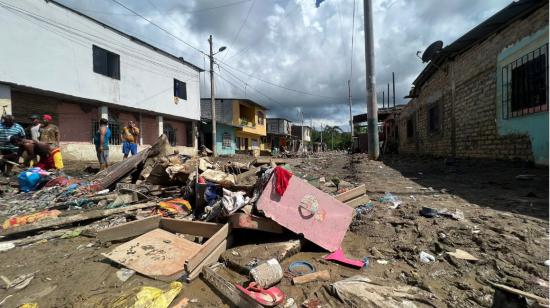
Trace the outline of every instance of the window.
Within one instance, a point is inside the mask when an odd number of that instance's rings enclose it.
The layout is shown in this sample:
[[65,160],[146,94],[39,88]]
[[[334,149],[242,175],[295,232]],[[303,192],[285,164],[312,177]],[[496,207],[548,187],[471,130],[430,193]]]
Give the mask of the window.
[[177,141],[176,134],[177,130],[173,128],[170,124],[165,122],[163,125],[163,133],[166,135],[169,142],[171,146],[176,146]]
[[548,45],[547,43],[510,63],[502,68],[502,115],[504,119],[540,112],[548,111]]
[[222,136],[222,148],[231,148],[231,143],[232,139],[230,134],[228,132],[224,132]]
[[111,78],[120,80],[120,57],[119,55],[94,45],[93,46],[93,70],[94,72]]
[[264,113],[262,111],[258,111],[257,114],[258,119],[257,121],[259,125],[264,125],[265,117]]
[[182,99],[187,100],[186,85],[186,83],[176,79],[174,79],[174,97],[177,97]]
[[407,138],[413,138],[415,133],[414,120],[413,116],[411,116],[407,121]]
[[436,104],[428,109],[428,128],[429,132],[434,133],[439,132],[441,128],[440,115],[440,104]]

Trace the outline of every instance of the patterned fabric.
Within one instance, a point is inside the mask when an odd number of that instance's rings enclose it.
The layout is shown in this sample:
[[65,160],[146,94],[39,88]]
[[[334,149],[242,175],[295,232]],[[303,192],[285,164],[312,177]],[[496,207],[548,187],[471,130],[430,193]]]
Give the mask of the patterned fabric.
[[6,127],[4,123],[0,123],[0,150],[6,150],[14,152],[18,151],[18,147],[14,145],[10,144],[8,138],[11,136],[18,136],[22,138],[25,138],[25,132],[22,126],[17,123],[15,123],[10,127]]
[[57,145],[57,142],[59,134],[59,130],[57,126],[51,123],[46,126],[41,128],[40,133],[40,142],[44,142],[44,143]]

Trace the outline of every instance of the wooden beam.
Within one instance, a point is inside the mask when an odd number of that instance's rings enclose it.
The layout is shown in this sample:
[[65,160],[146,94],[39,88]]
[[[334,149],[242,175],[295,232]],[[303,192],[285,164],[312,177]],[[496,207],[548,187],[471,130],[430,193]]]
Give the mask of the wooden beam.
[[509,286],[504,285],[491,282],[490,283],[491,285],[504,291],[508,292],[528,298],[536,301],[541,304],[547,305],[549,304],[549,300],[545,298],[538,296],[534,294],[519,290]]
[[205,222],[183,220],[179,219],[167,218],[162,218],[160,221],[160,228],[173,233],[187,234],[209,238],[218,232],[223,225],[221,224]]
[[300,276],[295,277],[292,279],[292,283],[296,285],[297,284],[302,284],[314,281],[326,281],[330,280],[330,273],[328,270],[324,270],[322,271],[321,271],[310,273]]
[[186,280],[188,283],[190,282],[199,276],[202,271],[203,267],[208,266],[217,262],[223,253],[225,252],[229,245],[227,240],[224,240],[209,254],[194,270],[187,274]]
[[345,202],[353,199],[363,195],[366,193],[366,188],[365,184],[363,184],[359,186],[343,193],[339,194],[334,197],[341,202]]
[[370,198],[366,195],[345,202],[347,205],[353,208],[357,208],[357,207],[367,203],[370,201]]
[[60,226],[88,220],[101,218],[115,214],[156,206],[157,202],[145,202],[147,203],[136,204],[124,207],[116,208],[112,209],[94,210],[74,215],[55,218],[57,219],[49,219],[39,222],[20,226],[0,231],[0,236],[7,236],[29,232],[35,231],[47,228],[56,227]]
[[199,264],[216,249],[217,246],[229,237],[230,229],[229,224],[226,223],[212,236],[207,240],[197,252],[189,257],[185,262],[185,269],[187,272],[191,272],[196,269]]
[[150,231],[159,227],[161,216],[153,216],[147,218],[126,223],[110,228],[102,230],[97,233],[96,238],[101,242],[106,242],[119,241],[135,237]]
[[258,303],[251,298],[247,296],[237,289],[234,284],[226,280],[220,275],[215,272],[211,267],[205,266],[202,270],[202,276],[207,282],[211,286],[219,293],[226,297],[235,307],[252,308],[263,308],[263,306]]

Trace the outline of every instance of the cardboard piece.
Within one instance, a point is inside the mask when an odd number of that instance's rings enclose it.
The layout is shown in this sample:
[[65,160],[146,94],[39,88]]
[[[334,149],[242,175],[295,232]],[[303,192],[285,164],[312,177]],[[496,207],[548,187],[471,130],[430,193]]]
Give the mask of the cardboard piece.
[[[203,267],[216,262],[227,247],[230,230],[229,224],[220,224],[188,221],[155,216],[150,218],[121,225],[98,232],[97,237],[102,241],[120,240],[132,237],[139,237],[115,247],[111,252],[102,254],[111,260],[146,276],[163,281],[172,281],[180,278],[185,275],[188,282],[197,277]],[[193,235],[208,238],[202,245],[190,241],[177,234]]]
[[305,238],[325,249],[331,252],[337,250],[340,246],[351,222],[353,215],[353,209],[335,198],[317,189],[308,183],[295,176],[291,177],[286,190],[283,196],[278,195],[274,188],[275,175],[273,175],[268,182],[257,203],[257,208],[270,218],[286,228],[298,234],[303,234]]
[[476,257],[465,251],[458,249],[456,249],[455,252],[447,252],[447,254],[459,259],[471,261],[478,261],[480,260]]

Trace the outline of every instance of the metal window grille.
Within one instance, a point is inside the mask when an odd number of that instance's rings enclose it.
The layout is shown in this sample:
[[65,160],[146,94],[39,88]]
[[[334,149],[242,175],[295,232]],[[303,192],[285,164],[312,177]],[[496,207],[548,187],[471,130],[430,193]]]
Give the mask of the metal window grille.
[[232,139],[230,134],[228,132],[224,132],[222,138],[222,147],[225,148],[231,148],[231,143]]
[[164,123],[163,129],[163,133],[166,135],[171,146],[176,146],[177,140],[176,136],[177,130],[172,127],[169,123]]
[[[109,141],[107,142],[111,145],[119,145],[122,143],[121,136],[121,125],[115,120],[109,120],[108,127],[110,128],[111,132],[111,137]],[[93,119],[92,124],[92,144],[94,141],[95,136],[99,129],[99,121]]]
[[439,132],[440,130],[440,111],[439,104],[436,104],[430,108],[429,111],[429,127],[428,127],[430,132]]
[[513,117],[517,117],[529,114],[548,111],[548,43],[515,60],[503,67],[501,72],[502,80],[502,118],[507,119]]

